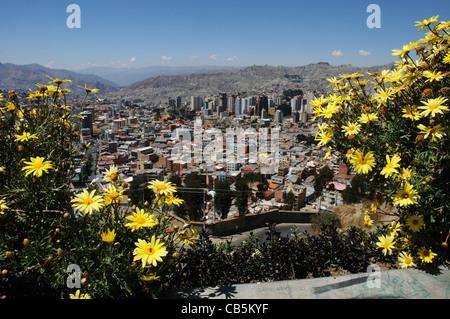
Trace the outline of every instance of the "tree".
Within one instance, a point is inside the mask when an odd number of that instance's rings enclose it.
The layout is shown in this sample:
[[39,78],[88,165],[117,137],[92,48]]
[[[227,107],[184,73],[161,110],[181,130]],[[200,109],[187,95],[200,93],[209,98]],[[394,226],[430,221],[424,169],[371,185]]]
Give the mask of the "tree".
[[185,186],[178,189],[179,194],[180,198],[185,201],[185,215],[189,216],[190,220],[198,221],[202,219],[206,201],[209,197],[205,192],[206,185],[204,180],[202,176],[198,172],[194,172],[186,175],[184,182]]
[[237,180],[235,184],[236,190],[235,195],[236,203],[239,213],[240,216],[244,216],[247,213],[248,209],[248,199],[250,195],[250,189],[248,185],[248,181],[244,178]]
[[228,215],[232,202],[233,196],[232,192],[231,192],[229,183],[226,181],[218,181],[215,187],[215,193],[214,202],[216,211],[220,212],[221,214],[222,219],[226,219]]
[[319,171],[318,175],[316,172],[314,182],[314,188],[316,196],[320,196],[321,195],[326,184],[333,180],[334,176],[334,172],[328,167],[330,166],[325,166]]
[[283,207],[284,210],[293,210],[295,203],[296,200],[295,197],[294,193],[291,191],[288,193],[287,193],[284,199],[284,203],[285,205]]

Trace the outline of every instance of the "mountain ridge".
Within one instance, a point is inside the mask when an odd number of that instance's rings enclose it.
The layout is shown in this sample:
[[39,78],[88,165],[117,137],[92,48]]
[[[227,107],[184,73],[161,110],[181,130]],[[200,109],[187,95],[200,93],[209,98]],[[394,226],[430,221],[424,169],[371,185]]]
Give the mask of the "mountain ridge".
[[329,83],[326,79],[332,77],[337,77],[341,74],[350,73],[365,73],[380,72],[385,69],[392,69],[393,63],[377,66],[361,67],[346,65],[333,66],[326,62],[320,62],[306,65],[293,67],[287,66],[254,65],[232,72],[205,73],[172,75],[161,75],[134,83],[112,94],[117,98],[127,100],[141,100],[155,103],[179,96],[185,99],[195,96],[205,96],[222,92],[233,94],[258,94],[258,92],[273,92],[285,89],[301,89],[306,91],[327,90]]
[[73,81],[69,89],[73,92],[75,96],[83,95],[85,91],[77,86],[95,88],[98,88],[104,95],[118,90],[118,85],[94,74],[81,74],[65,69],[52,69],[35,63],[23,65],[19,65],[10,63],[0,63],[0,88],[8,90],[12,89],[17,90],[35,90],[38,83],[43,84],[47,84],[50,80],[47,76],[54,78],[68,79]]

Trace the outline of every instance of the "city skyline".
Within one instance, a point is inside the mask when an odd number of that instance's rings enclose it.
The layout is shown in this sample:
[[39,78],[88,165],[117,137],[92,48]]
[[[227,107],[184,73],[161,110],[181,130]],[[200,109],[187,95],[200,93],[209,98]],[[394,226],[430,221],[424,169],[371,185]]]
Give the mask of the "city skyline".
[[[192,66],[215,65],[240,67],[257,64],[296,66],[320,62],[327,62],[333,65],[351,64],[357,66],[381,65],[395,61],[396,57],[391,56],[392,51],[420,38],[415,21],[426,19],[437,14],[440,20],[450,20],[450,2],[443,0],[429,1],[425,6],[420,1],[369,1],[351,0],[342,2],[283,0],[277,2],[265,0],[227,1],[205,1],[201,0],[185,1],[176,0],[164,1],[127,1],[126,5],[117,1],[59,1],[50,0],[32,2],[16,1],[2,4],[3,12],[7,13],[0,21],[0,29],[6,44],[0,48],[0,63],[27,64],[36,63],[52,68],[63,68],[75,70],[98,66],[122,67],[173,66]],[[71,3],[80,7],[80,28],[68,28],[67,20],[71,13],[66,10]],[[366,22],[371,13],[366,10],[371,3],[380,7],[380,28],[370,28]]]

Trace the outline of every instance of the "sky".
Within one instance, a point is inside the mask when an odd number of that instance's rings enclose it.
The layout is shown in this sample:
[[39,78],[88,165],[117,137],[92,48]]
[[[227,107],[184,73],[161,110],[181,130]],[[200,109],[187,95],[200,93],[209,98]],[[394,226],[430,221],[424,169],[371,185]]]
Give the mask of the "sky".
[[[369,0],[316,0],[312,1],[286,0],[130,0],[123,1],[107,0],[16,0],[1,2],[0,35],[3,41],[0,47],[0,63],[28,64],[37,63],[48,67],[78,70],[94,66],[105,66],[120,67],[225,65],[230,66],[269,65],[299,66],[320,62],[327,62],[333,65],[351,64],[358,66],[380,65],[395,61],[391,54],[393,49],[400,49],[403,45],[421,38],[424,33],[418,34],[415,23],[439,14],[439,20],[450,21],[450,1],[446,0]],[[370,28],[366,22],[376,12],[367,8],[371,3],[379,6],[379,27]],[[75,22],[72,10],[67,10],[70,4],[79,5],[80,28],[69,28],[67,21]]]

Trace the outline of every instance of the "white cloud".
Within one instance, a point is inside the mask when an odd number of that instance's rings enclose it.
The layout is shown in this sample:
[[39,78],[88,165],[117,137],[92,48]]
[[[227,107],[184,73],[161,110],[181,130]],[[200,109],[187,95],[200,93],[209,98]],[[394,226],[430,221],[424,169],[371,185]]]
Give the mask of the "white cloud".
[[366,56],[371,55],[371,52],[363,50],[360,50],[358,51],[359,55]]
[[239,59],[237,56],[232,56],[234,57],[229,57],[223,60],[228,61],[233,61]]
[[218,55],[216,54],[214,54],[210,56],[210,59],[215,61],[216,59],[217,61]]
[[162,56],[161,59],[161,64],[166,64],[170,63],[170,61],[174,58],[166,56]]
[[52,68],[55,62],[54,60],[53,60],[49,62],[43,65],[45,66],[43,67]]
[[332,53],[333,56],[338,57],[342,56],[345,54],[340,50],[334,50]]
[[201,57],[194,55],[192,56],[191,57],[190,55],[189,60],[192,60],[190,61],[198,59]]
[[135,57],[131,57],[130,60],[130,62],[134,62],[138,59]]

